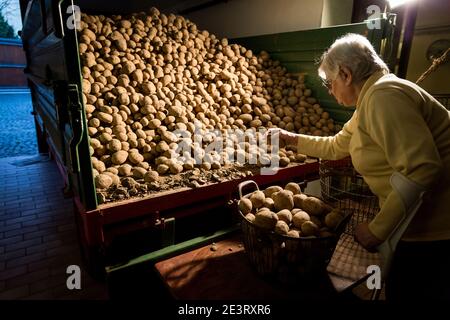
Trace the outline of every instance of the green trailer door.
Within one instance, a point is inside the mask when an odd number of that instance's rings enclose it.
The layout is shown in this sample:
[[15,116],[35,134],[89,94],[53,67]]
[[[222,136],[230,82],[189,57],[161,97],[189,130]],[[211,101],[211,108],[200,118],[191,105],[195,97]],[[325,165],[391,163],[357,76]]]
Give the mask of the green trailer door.
[[76,31],[70,24],[73,5],[72,0],[48,0],[44,1],[32,0],[27,1],[23,0],[21,6],[27,10],[23,12],[23,27],[21,35],[27,59],[27,65],[26,70],[33,98],[33,106],[38,122],[43,124],[47,140],[63,174],[67,189],[75,195],[87,210],[96,209],[97,203],[89,148],[89,144],[82,92],[81,72]]

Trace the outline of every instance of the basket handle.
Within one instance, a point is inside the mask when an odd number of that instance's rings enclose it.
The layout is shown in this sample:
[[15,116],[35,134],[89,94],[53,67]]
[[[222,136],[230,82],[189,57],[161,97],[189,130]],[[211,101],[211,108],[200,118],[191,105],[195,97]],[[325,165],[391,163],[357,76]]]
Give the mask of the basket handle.
[[246,180],[248,181],[241,182],[238,186],[239,197],[241,200],[242,196],[242,191],[243,187],[247,186],[248,185],[253,184],[259,192],[259,188],[258,185],[255,181],[251,180]]

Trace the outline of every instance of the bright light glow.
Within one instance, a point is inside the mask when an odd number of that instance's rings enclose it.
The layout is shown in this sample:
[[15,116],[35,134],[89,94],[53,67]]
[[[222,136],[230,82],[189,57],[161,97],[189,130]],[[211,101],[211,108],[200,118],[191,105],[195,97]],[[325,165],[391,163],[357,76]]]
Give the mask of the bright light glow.
[[388,0],[389,4],[391,8],[395,8],[401,6],[410,2],[414,1],[416,0]]

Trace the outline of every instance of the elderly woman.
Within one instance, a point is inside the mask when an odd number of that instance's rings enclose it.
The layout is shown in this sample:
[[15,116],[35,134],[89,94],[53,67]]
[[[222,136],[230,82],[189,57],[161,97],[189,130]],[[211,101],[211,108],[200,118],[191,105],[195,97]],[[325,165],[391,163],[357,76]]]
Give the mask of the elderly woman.
[[[296,145],[299,152],[323,159],[340,159],[350,155],[354,166],[380,200],[380,211],[369,224],[362,224],[357,227],[355,238],[362,246],[371,251],[388,238],[404,215],[408,213],[411,202],[421,196],[420,190],[427,191],[422,205],[414,217],[398,245],[386,284],[387,299],[429,297],[450,299],[450,113],[428,93],[415,84],[389,73],[387,66],[376,53],[368,40],[361,35],[349,34],[337,40],[322,56],[319,73],[329,91],[342,106],[357,106],[352,117],[334,137],[317,137],[292,133],[279,129],[271,129],[272,133],[277,133],[286,144]],[[390,179],[393,174],[401,175],[404,180],[418,188],[400,190],[391,186]]]

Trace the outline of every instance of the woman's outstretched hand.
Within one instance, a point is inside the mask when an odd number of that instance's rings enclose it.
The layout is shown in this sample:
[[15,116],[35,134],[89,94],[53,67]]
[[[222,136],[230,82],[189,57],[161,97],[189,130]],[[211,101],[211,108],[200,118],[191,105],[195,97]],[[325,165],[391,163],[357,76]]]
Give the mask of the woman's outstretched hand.
[[278,135],[278,139],[283,141],[286,145],[296,146],[298,142],[298,135],[280,128],[270,128],[267,132],[267,137],[269,140],[273,136],[277,137]]

